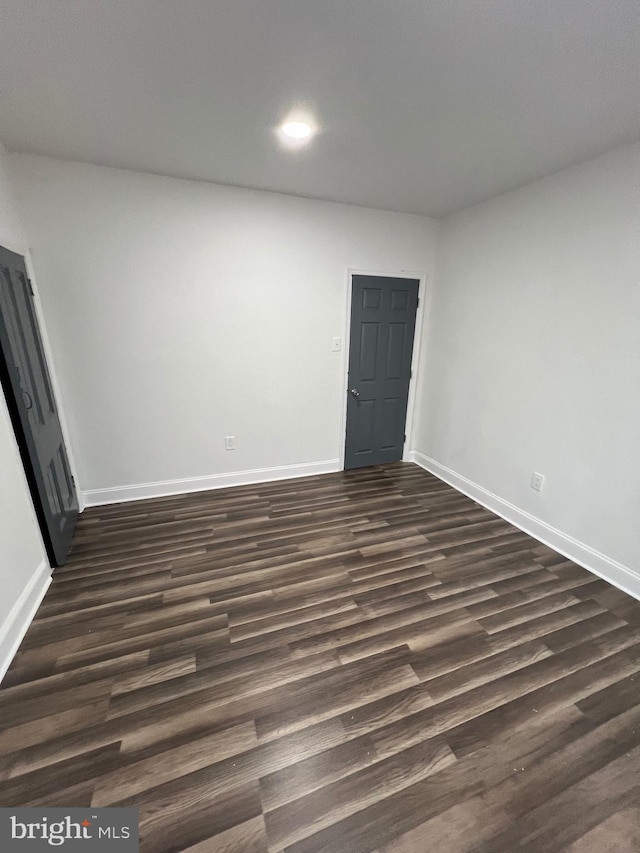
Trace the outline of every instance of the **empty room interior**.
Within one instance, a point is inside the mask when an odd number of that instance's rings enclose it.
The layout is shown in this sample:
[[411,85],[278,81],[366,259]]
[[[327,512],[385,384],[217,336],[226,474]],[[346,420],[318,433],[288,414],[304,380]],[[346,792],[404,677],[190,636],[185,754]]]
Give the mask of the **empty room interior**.
[[587,853],[640,851],[640,7],[635,0],[486,0],[57,0],[0,1],[0,850],[26,849],[30,839],[87,852],[107,832],[109,849],[158,853]]

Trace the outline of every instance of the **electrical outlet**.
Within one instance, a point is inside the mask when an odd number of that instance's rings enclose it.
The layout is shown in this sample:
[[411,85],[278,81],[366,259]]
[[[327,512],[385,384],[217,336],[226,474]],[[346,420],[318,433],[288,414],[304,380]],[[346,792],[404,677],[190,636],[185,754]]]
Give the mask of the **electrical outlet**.
[[226,436],[225,439],[225,449],[228,451],[235,450],[235,436]]
[[541,473],[533,472],[531,480],[531,488],[537,491],[542,491],[544,483],[545,477]]

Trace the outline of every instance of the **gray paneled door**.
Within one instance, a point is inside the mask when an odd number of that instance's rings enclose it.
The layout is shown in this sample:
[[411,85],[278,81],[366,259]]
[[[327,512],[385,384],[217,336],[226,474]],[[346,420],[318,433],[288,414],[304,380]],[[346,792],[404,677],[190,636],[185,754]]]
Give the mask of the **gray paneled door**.
[[354,275],[352,279],[352,296],[345,461],[345,469],[349,469],[396,461],[402,458],[418,296],[419,281],[412,279]]
[[23,257],[0,246],[0,376],[44,540],[52,564],[61,565],[66,561],[78,515],[78,504],[43,348],[30,284]]

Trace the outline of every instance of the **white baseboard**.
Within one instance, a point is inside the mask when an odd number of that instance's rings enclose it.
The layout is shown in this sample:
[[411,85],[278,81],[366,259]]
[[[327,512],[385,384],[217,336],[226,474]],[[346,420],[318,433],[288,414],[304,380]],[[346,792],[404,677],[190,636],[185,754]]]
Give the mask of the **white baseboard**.
[[640,599],[640,575],[629,567],[613,559],[568,535],[503,499],[479,485],[416,450],[410,452],[410,460],[520,529],[633,597]]
[[51,570],[47,562],[43,560],[35,572],[10,612],[7,618],[0,628],[0,682],[1,682],[19,647],[51,582]]
[[200,491],[286,479],[303,477],[340,471],[340,463],[338,459],[322,461],[248,470],[237,472],[155,482],[84,491],[82,495],[83,505],[87,507]]

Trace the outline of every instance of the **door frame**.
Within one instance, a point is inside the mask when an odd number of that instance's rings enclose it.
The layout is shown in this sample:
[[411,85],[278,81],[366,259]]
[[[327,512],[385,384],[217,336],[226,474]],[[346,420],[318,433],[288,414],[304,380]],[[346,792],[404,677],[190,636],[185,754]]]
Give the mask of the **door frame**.
[[348,267],[346,271],[346,308],[344,318],[342,381],[342,398],[340,420],[340,439],[339,470],[344,470],[347,416],[348,373],[351,331],[352,279],[354,275],[375,276],[389,278],[411,278],[419,281],[418,300],[413,345],[410,382],[409,386],[405,427],[406,440],[403,449],[403,461],[410,461],[410,450],[413,440],[413,432],[415,417],[417,372],[420,358],[426,303],[427,273],[405,269],[393,271],[382,270],[366,270]]

